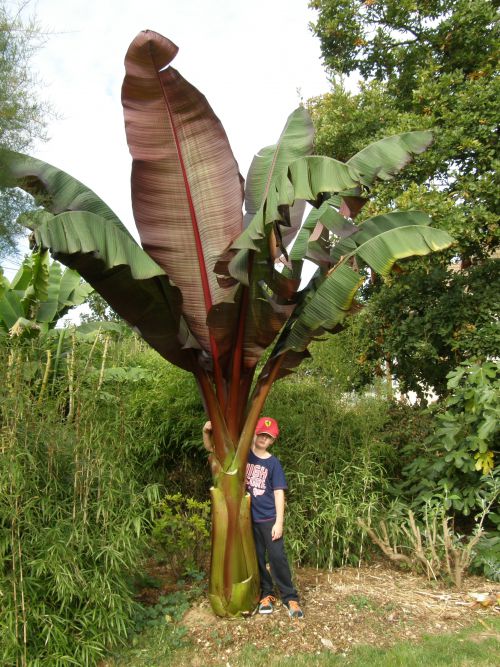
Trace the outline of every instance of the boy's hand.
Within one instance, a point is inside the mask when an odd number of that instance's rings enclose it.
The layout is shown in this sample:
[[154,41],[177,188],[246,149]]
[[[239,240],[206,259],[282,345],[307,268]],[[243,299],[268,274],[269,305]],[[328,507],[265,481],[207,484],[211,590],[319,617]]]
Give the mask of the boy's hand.
[[283,535],[283,526],[281,523],[277,522],[273,525],[272,530],[272,540],[274,541],[280,539]]
[[203,438],[203,444],[206,450],[211,453],[213,452],[213,448],[212,435],[213,431],[211,421],[207,421],[204,425],[202,430]]

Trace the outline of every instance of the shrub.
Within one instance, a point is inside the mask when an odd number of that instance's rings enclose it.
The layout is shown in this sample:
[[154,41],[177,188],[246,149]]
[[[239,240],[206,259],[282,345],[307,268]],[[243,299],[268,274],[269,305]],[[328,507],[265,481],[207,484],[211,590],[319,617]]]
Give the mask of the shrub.
[[281,428],[280,436],[273,450],[283,463],[289,487],[285,519],[287,545],[293,559],[299,564],[330,568],[344,564],[357,564],[363,555],[365,543],[363,532],[357,523],[358,515],[368,519],[380,511],[387,496],[387,471],[395,466],[395,450],[383,440],[383,429],[388,417],[388,404],[386,400],[370,395],[358,396],[342,391],[342,386],[335,384],[335,375],[327,385],[319,380],[317,371],[309,372],[305,371],[274,387],[265,411],[277,418]]
[[498,436],[500,420],[500,407],[498,401],[500,390],[500,363],[491,361],[471,361],[462,364],[448,375],[448,388],[450,392],[443,405],[436,408],[433,433],[423,442],[411,442],[403,450],[403,455],[410,460],[402,471],[402,482],[395,490],[416,509],[434,500],[443,500],[445,507],[457,517],[467,517],[481,506],[481,497],[487,490],[489,481],[499,468],[494,459],[498,456]]
[[156,515],[153,525],[152,536],[158,546],[161,557],[167,561],[169,566],[177,575],[190,574],[196,571],[204,571],[207,567],[210,550],[210,501],[200,502],[192,498],[187,498],[178,493],[171,495],[166,495],[155,509]]

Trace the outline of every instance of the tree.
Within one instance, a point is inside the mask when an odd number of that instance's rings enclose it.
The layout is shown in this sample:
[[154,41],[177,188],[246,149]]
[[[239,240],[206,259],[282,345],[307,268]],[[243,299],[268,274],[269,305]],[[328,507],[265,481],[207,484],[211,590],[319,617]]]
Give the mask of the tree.
[[116,322],[121,321],[119,317],[108,304],[100,295],[100,294],[94,291],[90,294],[85,303],[89,310],[89,313],[80,313],[80,319],[82,323],[101,322]]
[[[432,212],[434,224],[452,234],[456,241],[452,251],[428,259],[414,272],[398,276],[399,306],[383,285],[375,283],[367,293],[376,300],[371,321],[369,349],[361,349],[359,358],[393,359],[395,376],[404,387],[415,388],[412,366],[419,366],[419,392],[431,386],[446,392],[446,376],[450,369],[468,357],[467,346],[461,351],[455,345],[454,335],[476,326],[478,317],[488,332],[498,316],[498,301],[480,307],[451,309],[444,326],[433,329],[431,347],[428,338],[412,319],[421,306],[411,307],[411,293],[421,305],[434,289],[437,296],[425,305],[427,321],[438,321],[444,301],[438,295],[445,292],[472,305],[468,295],[491,291],[490,281],[498,275],[496,255],[499,244],[497,166],[499,156],[497,99],[500,93],[496,53],[500,36],[495,3],[488,0],[444,0],[416,3],[388,1],[373,2],[354,0],[320,0],[311,3],[319,12],[313,29],[320,39],[325,62],[337,76],[357,71],[364,77],[358,94],[349,94],[337,78],[329,94],[308,102],[317,131],[315,149],[323,155],[338,155],[339,146],[346,155],[356,150],[367,138],[424,127],[433,129],[436,140],[424,156],[388,187],[375,192],[365,214],[418,207]],[[476,338],[474,346],[483,359],[489,355],[492,340]],[[388,313],[381,320],[376,317],[391,300],[392,329],[387,329]],[[401,324],[407,333],[402,343]],[[425,364],[425,346],[429,352]]]
[[[355,294],[364,280],[363,267],[369,267],[386,277],[396,262],[410,255],[423,255],[450,245],[449,234],[429,227],[430,218],[421,212],[393,213],[366,220],[359,228],[353,221],[375,179],[388,179],[431,142],[431,133],[418,131],[386,138],[360,151],[345,164],[329,158],[309,156],[313,131],[307,112],[301,107],[291,114],[277,144],[260,150],[251,164],[244,197],[243,181],[221,124],[203,95],[169,65],[179,49],[169,40],[149,30],[138,34],[127,52],[122,97],[128,143],[132,156],[132,198],[135,219],[144,249],[139,246],[110,209],[92,191],[60,170],[27,156],[11,154],[5,167],[11,182],[36,195],[46,209],[31,217],[35,244],[80,273],[140,335],[166,359],[195,375],[213,430],[214,450],[209,458],[212,474],[212,555],[209,593],[213,611],[222,616],[252,612],[260,591],[250,520],[250,497],[245,494],[245,466],[255,427],[273,383],[293,370],[307,354],[307,344],[325,332],[339,330],[346,316],[356,311]],[[302,267],[306,254],[318,263],[318,270],[306,287],[300,290]],[[315,206],[297,235],[305,200]],[[255,379],[258,362],[273,343],[269,356]],[[284,243],[297,234],[288,256]],[[243,198],[247,214],[243,220]]]
[[[23,151],[32,149],[35,141],[45,139],[46,115],[51,112],[49,106],[34,96],[37,81],[30,64],[33,57],[42,44],[43,39],[35,20],[23,22],[18,14],[12,16],[7,10],[5,2],[0,2],[0,151],[4,149]],[[29,199],[20,191],[0,189],[0,259],[15,251],[16,240],[23,231],[22,226],[16,223],[17,216],[29,206]]]

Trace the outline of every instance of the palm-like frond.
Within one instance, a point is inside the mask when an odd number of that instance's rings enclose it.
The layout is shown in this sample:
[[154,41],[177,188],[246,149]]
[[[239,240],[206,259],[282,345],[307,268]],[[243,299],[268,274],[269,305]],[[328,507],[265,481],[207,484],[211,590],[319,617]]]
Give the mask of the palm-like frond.
[[115,214],[98,195],[85,185],[65,172],[44,161],[16,152],[7,151],[2,153],[2,163],[0,171],[2,185],[20,187],[33,196],[37,204],[54,214],[70,211],[87,211],[99,216],[108,222],[116,224],[127,234],[131,236]]
[[89,212],[77,211],[61,213],[55,216],[42,215],[33,232],[36,245],[44,249],[49,249],[54,257],[75,270],[103,296],[116,312],[141,334],[144,339],[165,358],[179,366],[192,370],[192,354],[188,348],[197,346],[181,316],[181,296],[178,288],[171,284],[164,272],[132,238],[116,224],[110,226],[99,216]]
[[369,266],[382,275],[387,275],[396,261],[405,257],[428,254],[433,251],[444,249],[452,243],[452,239],[446,232],[432,228],[424,224],[399,225],[370,235],[336,265],[323,280],[309,290],[301,305],[285,328],[276,346],[275,353],[282,354],[289,350],[299,352],[305,349],[311,340],[326,331],[330,331],[340,324],[351,309],[355,293],[365,278],[349,266],[349,261],[354,257],[359,257]]
[[[245,226],[250,222],[266,198],[274,181],[285,173],[290,163],[296,159],[310,154],[313,144],[314,129],[309,115],[303,107],[299,107],[288,118],[277,143],[262,149],[254,156],[246,179],[245,196]],[[304,211],[305,205],[303,201],[298,200],[291,208],[289,214],[289,225],[280,229],[280,236],[277,240],[277,247],[284,249],[300,227]]]
[[361,175],[363,185],[370,187],[376,179],[385,180],[391,179],[405,166],[410,162],[414,155],[422,153],[433,142],[433,135],[430,130],[414,131],[391,136],[378,141],[371,144],[348,160],[346,164],[353,168]]
[[134,215],[143,246],[168,275],[182,293],[184,315],[192,332],[204,350],[212,354],[217,365],[218,353],[210,339],[205,319],[212,304],[222,301],[231,293],[219,285],[213,270],[218,257],[242,228],[242,207],[243,197],[242,180],[223,128],[204,96],[169,65],[178,49],[171,41],[152,31],[143,31],[130,44],[125,61],[126,72],[122,93],[127,139],[133,159],[132,176],[132,196]]

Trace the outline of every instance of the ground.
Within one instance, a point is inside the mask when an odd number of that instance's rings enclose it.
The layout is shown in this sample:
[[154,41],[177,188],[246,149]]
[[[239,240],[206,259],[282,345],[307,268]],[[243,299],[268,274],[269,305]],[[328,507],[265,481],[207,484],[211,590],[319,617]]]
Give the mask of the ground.
[[[425,635],[452,633],[479,621],[487,634],[492,632],[487,621],[500,616],[499,596],[500,586],[481,578],[471,577],[465,579],[463,589],[458,591],[399,570],[381,562],[360,568],[342,568],[329,572],[307,568],[296,569],[294,577],[299,590],[305,616],[303,620],[291,620],[283,606],[278,605],[274,613],[266,616],[256,614],[250,618],[229,620],[215,617],[205,597],[199,599],[185,614],[182,623],[188,630],[188,638],[195,648],[190,657],[190,666],[195,667],[230,665],[246,645],[253,644],[261,649],[272,648],[274,655],[291,656],[298,653],[317,653],[329,651],[342,655],[348,654],[354,646],[362,644],[380,647],[388,647],[401,640],[415,641]],[[486,598],[481,605],[477,597]]]

